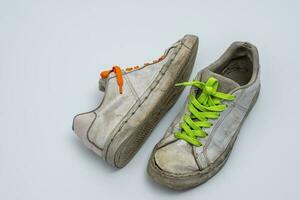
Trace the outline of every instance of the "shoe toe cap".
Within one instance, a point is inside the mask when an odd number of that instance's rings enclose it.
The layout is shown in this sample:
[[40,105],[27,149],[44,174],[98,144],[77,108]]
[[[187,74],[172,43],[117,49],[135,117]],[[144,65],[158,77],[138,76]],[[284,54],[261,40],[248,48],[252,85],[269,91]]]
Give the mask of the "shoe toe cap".
[[169,173],[176,174],[181,174],[181,175],[194,172],[198,170],[199,170],[198,166],[196,162],[192,151],[192,147],[188,144],[183,141],[176,141],[157,150],[154,155],[154,159],[157,166],[162,170]]

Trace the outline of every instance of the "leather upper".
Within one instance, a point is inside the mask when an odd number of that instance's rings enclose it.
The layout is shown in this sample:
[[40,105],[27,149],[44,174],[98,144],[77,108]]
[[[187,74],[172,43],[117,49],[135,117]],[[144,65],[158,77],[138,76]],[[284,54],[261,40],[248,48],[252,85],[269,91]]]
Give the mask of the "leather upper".
[[[157,145],[154,151],[153,158],[160,169],[167,172],[175,174],[186,174],[205,169],[217,160],[227,148],[230,142],[234,141],[242,122],[251,108],[251,105],[259,91],[260,87],[258,56],[254,48],[254,64],[256,68],[253,72],[252,78],[248,85],[241,86],[236,82],[211,71],[213,66],[208,67],[199,72],[195,79],[205,82],[211,76],[219,80],[219,91],[223,92],[230,93],[236,96],[235,100],[231,101],[223,101],[223,104],[227,104],[228,108],[224,111],[220,113],[220,117],[215,120],[210,120],[214,124],[209,128],[202,128],[209,135],[204,138],[200,138],[202,146],[198,147],[191,145],[185,141],[175,138],[174,134],[181,130],[179,124],[182,120],[183,114],[189,114],[187,107],[188,103],[188,99],[187,99],[184,107],[174,120],[161,141]],[[189,93],[195,95],[198,89],[193,87],[192,87]],[[237,46],[244,45],[244,43],[234,43],[233,46]],[[232,53],[232,46],[227,52]],[[212,65],[218,63],[218,61]]]
[[85,144],[93,144],[93,148],[101,157],[107,142],[109,142],[112,133],[118,131],[117,129],[121,124],[126,122],[125,118],[130,114],[129,112],[135,107],[140,105],[140,100],[150,92],[149,88],[158,77],[162,75],[162,68],[174,58],[182,45],[182,41],[178,41],[165,51],[164,58],[160,61],[129,72],[122,70],[123,79],[124,83],[123,88],[123,94],[119,94],[119,87],[116,80],[116,76],[112,73],[105,79],[101,79],[99,82],[99,89],[106,92],[105,93],[104,97],[99,107],[90,112],[77,115],[74,119],[73,126],[74,132],[82,139]]

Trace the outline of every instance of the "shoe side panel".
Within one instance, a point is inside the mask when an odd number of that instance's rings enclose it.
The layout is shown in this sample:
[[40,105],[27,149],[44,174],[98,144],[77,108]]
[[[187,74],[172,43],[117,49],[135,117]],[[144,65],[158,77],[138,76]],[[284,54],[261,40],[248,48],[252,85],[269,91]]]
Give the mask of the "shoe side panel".
[[135,96],[125,78],[124,81],[123,94],[119,94],[119,89],[117,84],[115,78],[109,80],[106,90],[106,94],[101,105],[95,112],[98,115],[89,132],[88,135],[90,141],[100,148],[103,148],[109,136],[128,113],[129,111],[136,102],[139,99]]

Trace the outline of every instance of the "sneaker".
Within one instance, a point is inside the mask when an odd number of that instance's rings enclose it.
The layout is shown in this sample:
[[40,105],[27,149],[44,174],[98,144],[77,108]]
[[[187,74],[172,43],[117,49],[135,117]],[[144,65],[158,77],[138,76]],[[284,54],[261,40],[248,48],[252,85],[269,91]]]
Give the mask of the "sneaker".
[[149,175],[157,182],[172,189],[181,190],[194,187],[206,181],[218,172],[225,163],[232,149],[243,122],[254,105],[257,99],[260,88],[258,51],[252,44],[240,42],[234,42],[222,56],[215,62],[198,73],[194,81],[181,83],[177,84],[178,87],[185,86],[192,86],[184,108],[177,116],[165,134],[163,138],[155,147],[149,160],[148,171]]
[[129,67],[123,70],[116,66],[109,70],[101,72],[101,78],[99,82],[99,87],[105,94],[100,106],[94,110],[84,113],[75,116],[73,120],[73,130],[85,145],[113,166],[120,168],[126,165],[135,154],[161,118],[172,106],[176,101],[183,89],[184,88],[174,88],[175,83],[188,80],[192,70],[197,53],[198,43],[198,37],[191,35],[187,35],[166,50],[163,56],[156,60],[150,63],[146,63],[142,66]]

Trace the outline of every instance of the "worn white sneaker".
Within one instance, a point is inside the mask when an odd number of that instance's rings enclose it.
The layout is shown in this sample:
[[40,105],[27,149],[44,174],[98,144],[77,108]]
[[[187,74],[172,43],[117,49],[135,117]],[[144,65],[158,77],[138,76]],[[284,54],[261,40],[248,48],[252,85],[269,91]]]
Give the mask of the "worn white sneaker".
[[126,68],[126,70],[121,70],[117,65],[110,70],[102,72],[99,88],[106,93],[99,107],[92,111],[75,116],[73,122],[73,130],[83,142],[85,145],[112,165],[119,168],[125,166],[135,154],[163,115],[167,112],[176,101],[183,89],[173,86],[178,82],[187,81],[192,70],[197,52],[198,44],[198,37],[191,35],[187,35],[167,50],[163,56],[151,63],[147,63],[140,67],[138,66]]
[[194,81],[178,84],[178,86],[192,86],[189,96],[183,110],[178,115],[170,126],[162,140],[156,145],[151,156],[148,167],[148,172],[155,181],[170,188],[179,190],[191,188],[204,182],[218,172],[225,163],[230,153],[243,122],[255,103],[259,93],[260,86],[259,71],[260,71],[258,53],[256,47],[248,43],[238,42],[234,42],[228,49],[218,60],[206,68],[199,72]]

